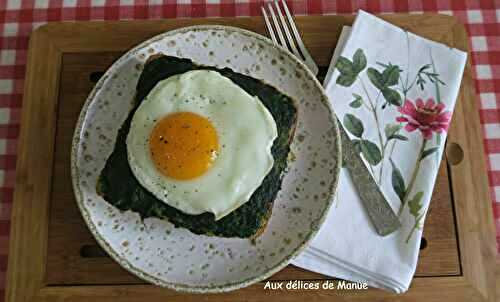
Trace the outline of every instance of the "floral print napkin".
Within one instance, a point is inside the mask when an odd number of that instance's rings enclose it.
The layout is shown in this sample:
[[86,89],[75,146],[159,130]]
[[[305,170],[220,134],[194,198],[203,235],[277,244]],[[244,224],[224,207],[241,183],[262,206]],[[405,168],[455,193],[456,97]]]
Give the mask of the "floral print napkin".
[[326,90],[338,118],[359,152],[365,164],[401,221],[402,226],[397,232],[385,237],[378,236],[373,228],[358,196],[348,172],[342,168],[338,192],[325,224],[306,251],[292,262],[296,265],[325,274],[354,281],[367,282],[371,285],[400,293],[407,290],[415,271],[423,225],[439,167],[449,125],[459,89],[466,58],[466,53],[417,36],[360,10],[352,28],[344,29],[324,84]]

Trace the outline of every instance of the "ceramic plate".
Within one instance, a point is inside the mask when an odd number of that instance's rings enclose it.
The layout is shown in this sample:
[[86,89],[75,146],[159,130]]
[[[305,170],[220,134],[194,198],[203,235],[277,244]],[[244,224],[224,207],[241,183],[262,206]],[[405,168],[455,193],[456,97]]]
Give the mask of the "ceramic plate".
[[[187,292],[219,292],[237,289],[267,278],[287,265],[291,259],[301,251],[316,232],[327,214],[337,183],[340,165],[340,143],[337,125],[327,99],[319,83],[311,72],[289,52],[275,45],[268,39],[257,34],[237,28],[220,26],[196,26],[171,31],[152,38],[129,51],[113,64],[96,85],[83,107],[76,128],[72,144],[72,168],[73,184],[77,202],[84,218],[94,236],[104,249],[126,269],[143,279],[158,285]],[[113,148],[118,131],[132,107],[135,88],[143,65],[149,55],[160,53],[189,59],[199,64],[230,68],[234,71],[254,77],[276,87],[296,100],[298,105],[298,123],[291,149],[290,163],[284,177],[282,188],[275,200],[271,218],[264,232],[253,242],[247,239],[213,237],[194,234],[183,228],[176,228],[167,221],[151,218],[141,221],[139,215],[130,211],[121,212],[102,199],[95,191],[97,178]]]

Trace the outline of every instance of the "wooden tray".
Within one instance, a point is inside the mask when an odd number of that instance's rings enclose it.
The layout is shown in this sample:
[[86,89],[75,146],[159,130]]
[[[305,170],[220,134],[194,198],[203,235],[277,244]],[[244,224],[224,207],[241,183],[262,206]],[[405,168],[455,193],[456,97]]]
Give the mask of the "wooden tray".
[[[53,23],[40,28],[31,37],[23,107],[21,135],[20,135],[6,293],[7,301],[57,301],[61,300],[82,301],[146,301],[198,301],[202,296],[183,294],[149,285],[125,271],[99,248],[82,220],[73,195],[70,174],[70,143],[77,117],[85,99],[102,72],[129,48],[150,37],[167,30],[195,24],[221,24],[237,26],[265,34],[265,28],[261,17],[251,18],[185,19],[152,21],[116,22]],[[439,300],[447,296],[453,301],[493,301],[495,288],[495,257],[493,227],[479,118],[469,63],[466,69],[446,148],[425,227],[417,273],[410,290],[404,295],[398,296],[376,289],[361,291],[266,291],[260,283],[244,289],[220,295],[209,295],[203,300],[226,301],[256,301],[269,297],[290,301],[311,298],[315,300],[328,300],[335,295],[341,300],[381,301],[414,301],[422,299]],[[384,19],[415,33],[460,49],[467,50],[467,36],[464,28],[455,18],[439,15],[384,15]],[[353,16],[326,16],[322,17],[298,17],[297,21],[307,46],[324,74],[342,26],[353,23]],[[270,278],[276,280],[300,279],[321,280],[329,278],[291,266]]]

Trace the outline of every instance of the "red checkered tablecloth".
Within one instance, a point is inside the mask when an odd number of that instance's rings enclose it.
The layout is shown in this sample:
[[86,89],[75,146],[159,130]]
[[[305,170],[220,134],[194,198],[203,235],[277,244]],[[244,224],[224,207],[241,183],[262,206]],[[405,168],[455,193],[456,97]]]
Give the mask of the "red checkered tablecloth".
[[[52,21],[148,19],[187,17],[238,16],[249,16],[260,15],[260,8],[262,1],[246,0],[231,1],[227,0],[153,0],[149,1],[131,0],[0,0],[0,302],[4,297],[5,275],[7,265],[8,239],[15,178],[16,148],[20,125],[20,116],[29,34],[38,26]],[[316,1],[304,1],[288,2],[294,14],[351,14],[361,9],[374,13],[408,12],[418,14],[426,12],[452,15],[457,16],[466,26],[470,37],[475,83],[478,94],[477,102],[480,106],[480,116],[483,127],[484,143],[487,155],[489,182],[497,233],[497,244],[500,243],[500,55],[500,0],[414,0]]]

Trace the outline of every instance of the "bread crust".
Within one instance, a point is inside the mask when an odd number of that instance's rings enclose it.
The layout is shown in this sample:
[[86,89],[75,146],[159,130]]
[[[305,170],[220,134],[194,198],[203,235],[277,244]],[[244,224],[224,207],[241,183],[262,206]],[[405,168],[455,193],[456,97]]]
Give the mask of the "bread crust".
[[[261,226],[257,230],[255,234],[250,237],[251,240],[254,240],[258,238],[264,232],[269,220],[272,215],[273,208],[275,200],[273,200],[268,203],[270,206],[268,211],[266,215],[262,220],[261,222]],[[297,122],[297,116],[296,114],[288,139],[288,144],[291,144],[295,135],[296,128]],[[298,110],[298,109],[297,105],[293,99],[292,99],[294,107]],[[284,176],[286,169],[282,173],[281,177],[281,181]],[[290,159],[287,159],[287,167],[288,169],[289,161]]]

